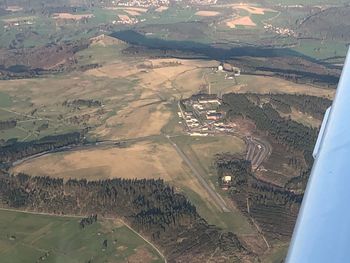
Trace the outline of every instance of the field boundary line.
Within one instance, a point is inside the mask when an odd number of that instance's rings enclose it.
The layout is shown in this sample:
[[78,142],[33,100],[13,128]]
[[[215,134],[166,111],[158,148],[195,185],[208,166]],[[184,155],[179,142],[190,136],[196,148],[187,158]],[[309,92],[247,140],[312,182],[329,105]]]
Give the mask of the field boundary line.
[[[25,214],[40,215],[56,217],[75,218],[83,218],[86,216],[80,215],[68,215],[70,214],[62,215],[50,213],[29,211],[6,208],[0,207],[0,211],[5,211],[23,213]],[[119,218],[115,217],[102,217],[103,219],[110,220],[117,220],[119,221],[130,230],[141,238],[147,243],[163,258],[164,262],[165,263],[167,263],[167,260],[163,253],[152,243],[147,239],[144,237],[139,233],[123,220]]]

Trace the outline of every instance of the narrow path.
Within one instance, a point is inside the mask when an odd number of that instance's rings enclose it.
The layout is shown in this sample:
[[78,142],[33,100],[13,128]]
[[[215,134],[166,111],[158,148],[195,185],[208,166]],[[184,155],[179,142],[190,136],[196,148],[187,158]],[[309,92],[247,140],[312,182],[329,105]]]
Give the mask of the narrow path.
[[[130,226],[124,221],[120,219],[117,220],[119,220],[128,228],[133,232],[136,234],[151,246],[152,246],[153,249],[157,251],[159,255],[163,258],[164,262],[167,263],[166,257],[163,254],[159,249],[148,240],[145,238]],[[108,219],[110,218],[105,218]]]
[[40,117],[36,117],[22,113],[21,113],[11,110],[1,107],[0,108],[1,110],[11,113],[22,116],[29,118],[33,120],[48,120],[50,119]]

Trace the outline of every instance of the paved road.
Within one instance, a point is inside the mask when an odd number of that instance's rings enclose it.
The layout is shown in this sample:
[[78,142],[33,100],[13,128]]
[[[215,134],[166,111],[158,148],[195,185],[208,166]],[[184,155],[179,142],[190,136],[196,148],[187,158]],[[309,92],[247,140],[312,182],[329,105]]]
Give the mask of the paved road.
[[253,170],[255,170],[260,166],[262,162],[268,158],[272,151],[271,145],[267,142],[257,138],[250,137],[246,137],[245,140],[247,147],[246,160],[247,160],[251,161]]
[[227,206],[224,200],[206,181],[200,173],[194,166],[191,161],[186,155],[178,146],[176,143],[171,140],[170,136],[165,135],[167,136],[166,137],[174,148],[178,154],[189,167],[202,186],[204,187],[209,195],[218,207],[224,212],[230,212],[230,210]]

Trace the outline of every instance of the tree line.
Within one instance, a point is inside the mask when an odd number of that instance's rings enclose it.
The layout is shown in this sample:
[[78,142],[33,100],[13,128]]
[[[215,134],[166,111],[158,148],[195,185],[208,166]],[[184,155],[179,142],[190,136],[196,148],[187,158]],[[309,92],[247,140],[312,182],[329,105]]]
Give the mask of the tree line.
[[291,113],[291,107],[293,107],[299,111],[310,115],[315,118],[322,120],[325,112],[327,108],[331,106],[332,102],[331,100],[326,98],[314,96],[305,95],[301,94],[268,94],[264,95],[260,95],[260,97],[270,99],[270,103],[277,106],[278,109],[282,107],[279,105],[283,105],[282,108],[289,108],[286,113]]
[[312,165],[313,161],[312,154],[313,149],[316,142],[318,130],[316,128],[308,127],[295,121],[281,117],[279,113],[273,107],[270,103],[255,103],[250,100],[249,99],[247,94],[231,94],[233,93],[223,95],[223,103],[222,107],[227,113],[227,118],[234,118],[238,116],[253,120],[258,130],[266,132],[274,138],[279,143],[298,150],[303,151],[305,159],[308,165]]
[[[32,177],[25,174],[11,175],[3,173],[0,177],[0,202],[2,206],[32,211],[45,212],[57,214],[94,215],[109,217],[120,217],[129,222],[134,228],[154,241],[166,255],[169,262],[202,262],[213,256],[212,262],[218,262],[228,259],[232,261],[240,260],[244,257],[255,257],[252,253],[245,249],[235,234],[223,231],[216,227],[208,224],[198,213],[195,207],[182,194],[178,193],[161,179],[140,180],[132,179],[117,179],[93,181],[71,179],[65,182],[61,179],[45,177]],[[96,217],[84,220],[84,226],[94,221]]]
[[0,163],[8,163],[36,154],[57,149],[58,148],[66,146],[80,143],[83,139],[83,134],[79,132],[74,132],[58,135],[47,136],[37,140],[26,142],[20,142],[13,140],[8,141],[4,145],[0,147]]
[[294,227],[295,222],[302,199],[302,195],[272,184],[263,181],[256,177],[252,172],[250,162],[236,157],[237,156],[226,154],[221,154],[216,156],[215,162],[218,175],[218,180],[221,181],[222,176],[230,175],[232,179],[229,190],[229,195],[239,208],[246,216],[251,217],[258,223],[262,230],[271,241],[277,239],[285,241],[289,241],[291,235]]
[[5,130],[10,129],[16,127],[17,123],[17,121],[15,120],[7,120],[5,121],[0,121],[0,130]]

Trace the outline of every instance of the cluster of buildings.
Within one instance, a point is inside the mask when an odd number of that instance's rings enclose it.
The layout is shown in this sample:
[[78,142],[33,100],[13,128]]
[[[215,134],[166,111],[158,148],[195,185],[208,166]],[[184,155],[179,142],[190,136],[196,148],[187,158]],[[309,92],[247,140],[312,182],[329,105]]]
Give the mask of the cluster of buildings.
[[231,176],[225,175],[227,176],[223,176],[221,179],[221,186],[222,190],[226,190],[225,191],[229,190],[230,187],[232,182],[232,176]]
[[142,7],[146,8],[155,7],[155,8],[163,6],[169,6],[170,2],[169,0],[121,0],[117,1],[114,1],[111,3],[116,4],[119,6],[132,7]]
[[13,27],[17,27],[25,25],[33,25],[34,23],[35,22],[31,19],[17,20],[7,19],[9,20],[4,20],[5,22],[4,29],[9,29]]
[[295,31],[291,29],[287,28],[276,27],[270,24],[265,24],[267,25],[264,25],[265,30],[268,31],[273,32],[279,35],[286,36],[291,36],[296,37],[297,35]]
[[231,76],[228,77],[236,77],[240,76],[241,72],[240,68],[232,66],[231,64],[227,63],[222,63],[218,66],[217,71],[221,72],[223,71],[229,73],[231,73]]
[[133,25],[138,23],[139,21],[138,19],[133,17],[129,17],[128,15],[118,15],[119,20],[114,20],[113,19],[112,24],[122,24]]
[[179,106],[180,110],[178,113],[179,117],[183,119],[186,130],[190,136],[207,136],[211,134],[224,133],[230,133],[234,131],[234,127],[230,124],[225,124],[223,120],[225,116],[223,112],[220,109],[221,102],[216,94],[197,94],[199,95],[194,95],[188,99],[182,100]]
[[191,0],[190,2],[191,4],[200,5],[213,5],[217,4],[217,0]]

